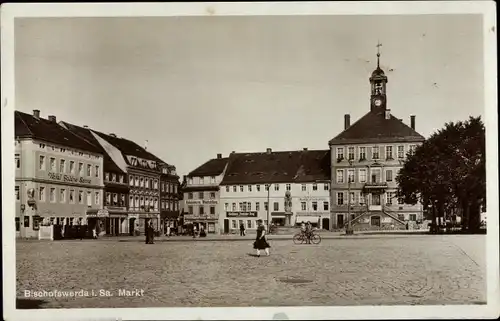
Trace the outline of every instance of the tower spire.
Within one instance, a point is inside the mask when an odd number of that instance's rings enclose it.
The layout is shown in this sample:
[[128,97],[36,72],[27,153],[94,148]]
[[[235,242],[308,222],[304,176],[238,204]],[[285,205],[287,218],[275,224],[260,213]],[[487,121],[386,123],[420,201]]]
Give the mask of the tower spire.
[[382,45],[379,40],[376,47],[377,47],[377,68],[380,68],[379,62],[380,58],[380,48]]

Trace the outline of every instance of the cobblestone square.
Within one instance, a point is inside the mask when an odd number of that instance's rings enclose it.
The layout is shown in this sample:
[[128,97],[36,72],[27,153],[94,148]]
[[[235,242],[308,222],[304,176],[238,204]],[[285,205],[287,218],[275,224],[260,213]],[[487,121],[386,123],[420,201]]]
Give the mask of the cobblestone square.
[[[486,236],[435,235],[437,236],[386,236],[325,239],[318,245],[294,245],[291,239],[271,241],[271,257],[255,257],[251,240],[232,241],[174,242],[166,241],[147,246],[139,237],[123,242],[114,239],[52,242],[40,241],[21,241],[17,243],[17,290],[18,308],[102,308],[125,307],[172,307],[263,306],[378,305],[479,304],[486,303],[485,247]],[[96,294],[83,297],[55,297],[31,298],[26,296],[27,291],[54,291],[83,291]]]

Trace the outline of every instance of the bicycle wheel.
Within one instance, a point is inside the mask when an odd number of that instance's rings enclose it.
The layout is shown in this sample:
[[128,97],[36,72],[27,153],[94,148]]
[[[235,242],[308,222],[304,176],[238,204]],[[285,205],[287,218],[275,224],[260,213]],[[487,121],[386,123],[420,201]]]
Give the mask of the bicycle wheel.
[[315,234],[311,236],[311,242],[314,244],[319,244],[321,241],[321,237],[317,234]]
[[304,241],[304,239],[300,233],[293,235],[293,240],[294,244],[302,244]]

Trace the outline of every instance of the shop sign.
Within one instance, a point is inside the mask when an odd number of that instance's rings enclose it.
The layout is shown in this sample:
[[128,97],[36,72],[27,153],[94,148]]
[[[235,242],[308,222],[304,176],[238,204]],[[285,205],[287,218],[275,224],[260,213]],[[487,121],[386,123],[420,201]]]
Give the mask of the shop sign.
[[91,212],[87,212],[87,216],[90,217],[109,217],[109,213],[108,210],[104,209],[100,209],[96,211],[94,210]]
[[255,211],[253,212],[227,212],[227,217],[257,217],[257,212]]
[[297,212],[297,215],[304,216],[316,216],[320,215],[322,216],[326,215],[330,215],[330,212],[325,212],[317,211],[315,212]]
[[72,183],[76,183],[91,184],[91,180],[90,179],[86,179],[82,177],[77,178],[77,177],[71,175],[56,173],[48,172],[48,177],[53,180],[55,180]]
[[199,200],[186,200],[186,204],[189,205],[197,205],[201,204],[201,201]]
[[329,197],[326,197],[326,196],[322,198],[314,197],[304,197],[298,199],[301,201],[328,201],[329,199]]
[[208,205],[214,205],[218,204],[218,201],[216,200],[203,200],[202,203]]

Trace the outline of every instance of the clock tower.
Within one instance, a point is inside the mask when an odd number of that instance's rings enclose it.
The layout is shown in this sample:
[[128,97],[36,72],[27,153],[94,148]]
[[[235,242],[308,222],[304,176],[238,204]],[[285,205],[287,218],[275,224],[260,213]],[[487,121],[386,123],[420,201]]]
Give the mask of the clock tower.
[[369,80],[371,85],[371,96],[370,107],[371,111],[382,111],[386,110],[387,104],[386,87],[388,81],[387,77],[384,72],[380,67],[379,61],[380,59],[380,53],[379,49],[381,45],[379,42],[377,45],[377,68],[373,72]]

